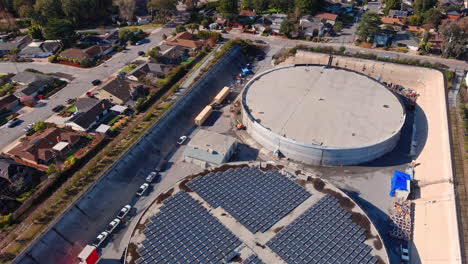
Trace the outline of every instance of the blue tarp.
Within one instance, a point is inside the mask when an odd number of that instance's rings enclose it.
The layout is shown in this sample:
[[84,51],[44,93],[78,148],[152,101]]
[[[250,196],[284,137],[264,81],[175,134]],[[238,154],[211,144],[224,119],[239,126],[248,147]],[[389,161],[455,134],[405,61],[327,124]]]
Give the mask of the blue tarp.
[[401,190],[408,191],[407,186],[407,181],[410,180],[411,180],[411,176],[408,174],[398,171],[394,171],[394,173],[391,182],[391,187],[390,196],[394,197],[395,195],[395,190]]
[[245,75],[253,74],[253,72],[247,68],[242,68],[242,73]]

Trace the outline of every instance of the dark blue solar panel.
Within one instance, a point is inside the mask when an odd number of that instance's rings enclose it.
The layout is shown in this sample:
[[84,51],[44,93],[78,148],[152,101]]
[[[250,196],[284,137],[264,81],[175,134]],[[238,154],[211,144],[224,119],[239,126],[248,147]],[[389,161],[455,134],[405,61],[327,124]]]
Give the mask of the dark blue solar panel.
[[312,195],[307,191],[278,172],[274,171],[263,172],[255,168],[243,168],[239,169],[231,169],[224,172],[211,173],[203,177],[199,177],[191,181],[187,185],[213,207],[222,207],[238,221],[253,233],[266,231],[304,201]]
[[258,258],[259,257],[255,255],[251,255],[251,256],[247,258],[247,259],[242,262],[242,264],[265,264]]
[[241,241],[235,236],[194,199],[189,196],[186,192],[180,192],[165,200],[158,213],[154,216],[150,218],[150,222],[144,232],[146,239],[143,243],[143,247],[136,249],[140,256],[136,263],[218,263],[224,258],[232,253],[235,249],[241,245]]
[[284,228],[266,244],[269,247],[288,264],[297,263],[372,263],[377,262],[376,258],[370,254],[371,248],[363,242],[367,239],[364,235],[364,229],[354,223],[350,219],[351,215],[340,207],[337,199],[330,195],[326,195],[318,201],[310,208],[289,225]]

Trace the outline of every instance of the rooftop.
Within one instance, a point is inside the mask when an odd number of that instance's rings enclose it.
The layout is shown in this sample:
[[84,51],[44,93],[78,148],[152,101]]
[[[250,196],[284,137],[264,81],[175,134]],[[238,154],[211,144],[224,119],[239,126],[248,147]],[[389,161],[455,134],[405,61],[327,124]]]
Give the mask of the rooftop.
[[252,115],[261,125],[275,133],[292,140],[307,144],[335,147],[356,147],[370,145],[386,140],[400,130],[405,120],[405,113],[401,103],[392,93],[381,84],[366,76],[351,71],[335,68],[327,68],[316,66],[300,66],[278,69],[264,75],[252,82],[245,95],[246,104]]

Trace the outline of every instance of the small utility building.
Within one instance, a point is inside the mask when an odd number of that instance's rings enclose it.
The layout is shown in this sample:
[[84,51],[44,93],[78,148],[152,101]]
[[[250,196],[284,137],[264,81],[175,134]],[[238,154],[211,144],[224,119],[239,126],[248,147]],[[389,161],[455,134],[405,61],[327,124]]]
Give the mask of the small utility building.
[[184,156],[184,161],[196,164],[204,168],[218,166],[229,161],[236,149],[237,145],[237,140],[231,137],[207,130],[201,129],[190,140],[185,149]]

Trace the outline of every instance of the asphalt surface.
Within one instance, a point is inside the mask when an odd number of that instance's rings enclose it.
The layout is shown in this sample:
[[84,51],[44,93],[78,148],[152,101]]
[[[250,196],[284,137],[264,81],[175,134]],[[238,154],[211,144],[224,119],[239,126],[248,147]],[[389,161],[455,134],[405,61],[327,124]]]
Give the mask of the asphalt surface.
[[24,107],[19,110],[21,123],[11,129],[4,126],[0,127],[0,150],[3,149],[15,140],[26,133],[22,130],[29,124],[39,121],[43,121],[50,117],[53,113],[52,109],[59,104],[64,104],[67,99],[81,96],[89,90],[95,88],[91,83],[94,79],[105,80],[110,78],[126,65],[138,57],[138,51],[147,51],[162,41],[162,33],[169,34],[173,29],[165,28],[157,28],[148,37],[149,41],[139,46],[127,46],[128,50],[116,54],[110,59],[104,63],[94,68],[84,69],[58,64],[53,64],[45,62],[17,63],[0,63],[0,73],[16,73],[29,68],[35,69],[45,73],[52,73],[55,75],[68,80],[69,84],[46,100],[42,100],[38,105],[32,108]]

